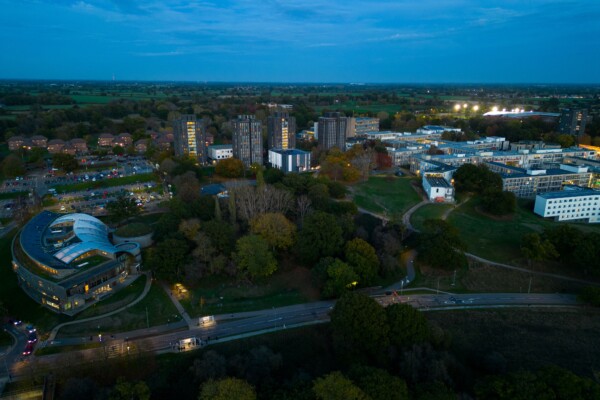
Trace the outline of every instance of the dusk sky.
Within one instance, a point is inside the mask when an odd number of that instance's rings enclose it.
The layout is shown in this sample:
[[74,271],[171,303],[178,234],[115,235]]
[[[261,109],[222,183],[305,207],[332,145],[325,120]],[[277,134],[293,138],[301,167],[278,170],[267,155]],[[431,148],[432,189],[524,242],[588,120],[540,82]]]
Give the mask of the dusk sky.
[[0,78],[79,79],[122,80],[251,81],[260,82],[405,82],[556,83],[600,83],[600,0],[398,0],[394,1],[324,0],[216,0],[209,1],[98,0],[0,0]]

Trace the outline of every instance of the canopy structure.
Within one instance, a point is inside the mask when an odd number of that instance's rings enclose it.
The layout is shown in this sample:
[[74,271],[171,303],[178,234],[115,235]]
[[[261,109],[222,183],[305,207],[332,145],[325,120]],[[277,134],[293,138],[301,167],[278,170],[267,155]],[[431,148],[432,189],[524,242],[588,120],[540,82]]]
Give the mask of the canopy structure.
[[66,224],[72,225],[73,232],[78,241],[63,248],[54,254],[57,259],[67,264],[84,254],[95,250],[113,255],[117,252],[116,246],[112,245],[108,238],[108,227],[100,220],[90,215],[79,213],[75,213],[62,216],[53,221],[49,226],[50,229],[54,227]]

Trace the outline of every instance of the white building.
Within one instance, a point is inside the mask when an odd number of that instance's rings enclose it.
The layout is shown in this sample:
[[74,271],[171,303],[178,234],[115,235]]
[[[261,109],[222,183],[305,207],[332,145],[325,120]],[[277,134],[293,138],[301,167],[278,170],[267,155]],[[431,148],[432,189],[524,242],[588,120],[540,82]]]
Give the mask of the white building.
[[224,159],[233,158],[233,145],[212,145],[208,147],[208,156],[211,160],[216,161]]
[[461,129],[443,126],[433,125],[426,125],[421,128],[417,129],[416,133],[419,134],[441,134],[445,132],[451,132],[462,133]]
[[281,170],[285,173],[296,172],[302,172],[310,170],[311,154],[312,153],[296,149],[269,149],[269,162],[273,167]]
[[454,189],[452,185],[441,175],[433,174],[424,174],[422,180],[422,184],[424,189],[427,194],[429,200],[437,202],[454,202]]
[[556,192],[550,192],[538,194],[535,201],[534,212],[540,216],[553,218],[557,221],[578,221],[592,223],[596,223],[600,222],[600,191],[574,186],[565,186],[565,190]]

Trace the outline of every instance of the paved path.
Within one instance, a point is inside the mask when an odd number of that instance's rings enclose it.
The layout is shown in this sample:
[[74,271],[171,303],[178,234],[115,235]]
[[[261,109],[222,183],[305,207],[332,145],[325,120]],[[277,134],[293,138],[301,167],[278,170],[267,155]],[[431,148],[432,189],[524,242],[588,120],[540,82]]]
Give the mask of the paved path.
[[107,317],[118,313],[127,309],[140,302],[148,293],[151,287],[152,282],[151,275],[147,272],[142,274],[146,275],[146,284],[143,291],[139,297],[132,302],[120,308],[104,314],[92,317],[86,318],[80,320],[72,321],[60,324],[54,327],[51,332],[47,341],[54,341],[59,330],[63,327],[69,325],[73,325],[87,322]]
[[180,314],[187,323],[189,328],[191,329],[199,325],[189,316],[189,315],[185,309],[174,295],[172,290],[168,286],[165,282],[161,282],[161,285],[172,302]]

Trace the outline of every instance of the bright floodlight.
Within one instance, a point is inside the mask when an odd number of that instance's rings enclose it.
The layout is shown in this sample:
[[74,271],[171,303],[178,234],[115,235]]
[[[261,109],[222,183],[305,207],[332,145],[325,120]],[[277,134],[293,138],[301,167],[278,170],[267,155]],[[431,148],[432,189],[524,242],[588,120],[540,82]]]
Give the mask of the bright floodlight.
[[468,106],[467,102],[466,104],[465,102],[463,105],[463,109],[464,107],[466,109]]
[[499,110],[498,106],[494,106],[492,109],[493,112],[498,112],[498,108]]
[[479,110],[479,106],[477,105],[476,104],[473,108],[474,111],[478,111]]
[[460,104],[456,104],[454,107],[455,110],[458,111],[459,111],[461,107]]

